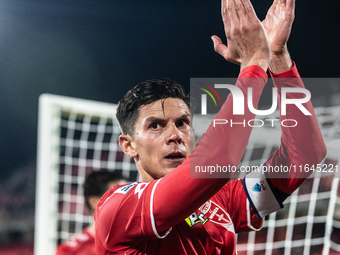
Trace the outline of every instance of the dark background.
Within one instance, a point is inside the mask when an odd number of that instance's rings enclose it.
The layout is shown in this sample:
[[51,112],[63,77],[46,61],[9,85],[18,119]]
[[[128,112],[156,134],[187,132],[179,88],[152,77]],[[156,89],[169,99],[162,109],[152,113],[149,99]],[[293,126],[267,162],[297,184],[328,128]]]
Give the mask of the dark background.
[[[168,77],[180,83],[189,90],[190,77],[236,77],[239,67],[226,61],[214,51],[210,36],[216,34],[225,39],[220,12],[220,1],[186,0],[159,1],[153,0],[126,1],[120,0],[74,0],[45,1],[41,0],[0,0],[0,130],[1,180],[5,179],[18,168],[35,161],[36,153],[37,113],[38,98],[43,92],[115,103],[124,95],[126,91],[141,81],[152,78]],[[338,77],[340,52],[339,47],[340,21],[339,17],[340,1],[296,0],[296,16],[289,44],[289,50],[303,77]],[[252,1],[260,19],[264,18],[271,1]],[[312,93],[312,97],[320,93],[327,93],[327,88],[320,86],[318,93]]]
[[[0,234],[7,232],[7,237],[0,236],[0,247],[6,244],[22,242],[32,243],[33,233],[35,190],[35,176],[38,100],[40,94],[49,93],[115,103],[133,86],[146,79],[168,77],[180,83],[189,91],[190,77],[236,77],[239,71],[239,67],[226,61],[214,51],[210,36],[215,34],[225,39],[220,12],[220,1],[194,0],[181,1],[145,0],[60,0],[56,1],[30,0],[0,0],[0,182]],[[297,64],[302,77],[339,77],[339,60],[340,56],[339,43],[340,24],[339,13],[340,1],[296,0],[296,18],[288,45],[292,57]],[[327,95],[340,93],[338,82],[332,85],[323,84],[309,88],[314,99],[323,98],[320,102],[327,102]],[[264,18],[272,1],[253,0],[253,4],[260,19]]]
[[[21,176],[31,176],[22,182],[34,181],[35,175],[38,99],[40,94],[49,93],[115,103],[133,86],[146,79],[168,77],[180,83],[189,91],[190,77],[237,77],[239,67],[226,61],[214,51],[210,36],[215,34],[225,39],[220,12],[220,1],[192,0],[181,1],[145,0],[96,0],[60,0],[56,1],[30,0],[0,0],[0,172],[0,204],[11,200],[11,194],[20,191],[20,186],[15,192],[10,189]],[[339,19],[340,1],[296,0],[296,18],[288,45],[292,57],[297,64],[302,77],[339,77],[339,38],[340,28]],[[339,86],[324,86],[310,88],[314,98],[340,92]],[[253,4],[260,19],[264,18],[271,1],[254,0]],[[31,201],[25,201],[34,205],[34,190],[31,195]]]

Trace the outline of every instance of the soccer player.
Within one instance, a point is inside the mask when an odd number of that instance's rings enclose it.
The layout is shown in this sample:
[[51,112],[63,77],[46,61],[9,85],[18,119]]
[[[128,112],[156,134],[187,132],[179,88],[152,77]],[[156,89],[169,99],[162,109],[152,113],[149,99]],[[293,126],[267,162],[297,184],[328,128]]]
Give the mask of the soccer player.
[[[110,172],[106,170],[92,171],[86,178],[84,184],[84,196],[86,204],[88,208],[92,215],[93,215],[98,202],[102,195],[111,188],[116,185],[120,185],[127,184],[127,181],[122,176],[122,175],[116,172]],[[93,222],[81,232],[74,235],[68,240],[57,247],[56,255],[96,255],[95,246],[95,240],[94,236],[95,230],[95,223]]]
[[[263,217],[281,208],[283,200],[289,196],[311,173],[288,172],[285,177],[271,173],[257,175],[249,174],[242,180],[230,180],[231,176],[227,178],[190,178],[190,164],[204,166],[212,164],[238,166],[246,147],[252,127],[239,125],[211,125],[191,153],[190,150],[191,121],[190,102],[180,85],[168,79],[144,81],[128,92],[118,105],[117,116],[122,132],[119,141],[121,147],[126,154],[134,159],[140,174],[140,182],[114,188],[107,192],[99,202],[95,214],[97,255],[110,254],[200,254],[237,254],[235,233],[260,229],[263,223]],[[257,17],[249,0],[222,0],[222,14],[227,40],[227,46],[216,36],[212,37],[215,50],[228,61],[240,64],[241,70],[236,85],[246,95],[247,88],[252,87],[254,108],[256,108],[266,80],[268,67],[273,78],[282,78],[274,82],[279,91],[284,87],[304,88],[295,65],[291,60],[286,46],[294,17],[294,0],[275,0],[268,12],[266,19],[261,23]],[[286,115],[281,115],[282,119],[298,119],[298,125],[292,128],[282,127],[281,146],[265,161],[265,166],[283,166],[320,163],[326,154],[326,150],[311,103],[302,104],[312,115],[305,115],[293,105],[288,105]],[[230,95],[216,116],[216,119],[232,119],[236,122],[252,120],[255,116],[245,107],[245,113],[241,116],[232,115],[233,96]],[[298,93],[287,93],[287,99],[299,99]],[[253,189],[258,184],[262,189],[260,193]]]

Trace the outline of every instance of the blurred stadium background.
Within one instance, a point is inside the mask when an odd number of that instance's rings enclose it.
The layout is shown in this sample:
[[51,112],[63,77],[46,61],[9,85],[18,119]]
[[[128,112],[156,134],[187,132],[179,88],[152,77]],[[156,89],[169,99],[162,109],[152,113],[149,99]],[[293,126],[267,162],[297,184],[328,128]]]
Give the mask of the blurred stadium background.
[[[50,93],[113,103],[117,103],[127,90],[139,82],[151,78],[168,77],[182,83],[188,92],[190,77],[234,77],[238,72],[238,67],[225,62],[218,54],[214,53],[210,39],[211,34],[224,35],[220,13],[220,1],[192,0],[183,1],[143,0],[122,1],[98,0],[53,1],[49,0],[0,0],[0,119],[1,140],[0,147],[0,255],[22,254],[33,255],[35,207],[38,96],[43,93]],[[289,45],[289,49],[303,77],[339,77],[340,48],[338,47],[340,22],[338,14],[340,2],[335,0],[324,2],[313,0],[298,0],[296,6],[296,17]],[[340,85],[336,82],[310,88],[315,106],[340,105]],[[262,20],[272,1],[253,0],[253,4],[259,16]]]

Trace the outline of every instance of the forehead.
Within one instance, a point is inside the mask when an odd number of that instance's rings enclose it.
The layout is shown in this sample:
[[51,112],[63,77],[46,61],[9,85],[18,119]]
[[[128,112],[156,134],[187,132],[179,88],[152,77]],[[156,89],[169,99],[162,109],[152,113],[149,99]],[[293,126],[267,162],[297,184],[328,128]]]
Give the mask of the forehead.
[[146,119],[150,117],[165,118],[176,117],[174,118],[179,117],[185,114],[186,115],[190,115],[190,111],[188,107],[185,102],[181,99],[175,98],[167,98],[162,100],[158,100],[150,104],[141,107],[139,113],[137,120],[137,123]]

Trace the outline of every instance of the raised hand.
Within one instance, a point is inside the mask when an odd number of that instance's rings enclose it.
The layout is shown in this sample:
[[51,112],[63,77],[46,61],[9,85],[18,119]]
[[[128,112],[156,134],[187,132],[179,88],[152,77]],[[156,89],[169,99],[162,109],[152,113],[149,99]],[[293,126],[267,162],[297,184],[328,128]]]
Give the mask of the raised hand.
[[271,47],[271,50],[275,53],[281,53],[285,49],[291,30],[294,19],[295,0],[274,0],[273,4],[268,11],[266,17],[262,23],[267,33]]
[[295,0],[274,0],[273,4],[268,11],[266,17],[262,22],[268,36],[272,52],[271,57],[270,67],[271,71],[280,72],[284,71],[290,68],[291,64],[290,57],[287,48],[287,42],[290,36],[291,30],[295,15]]
[[215,51],[224,57],[227,61],[239,64],[241,65],[241,69],[251,65],[258,65],[266,71],[270,60],[270,47],[267,35],[249,0],[222,0],[222,15],[228,46],[224,45],[219,37],[215,36],[212,37]]

